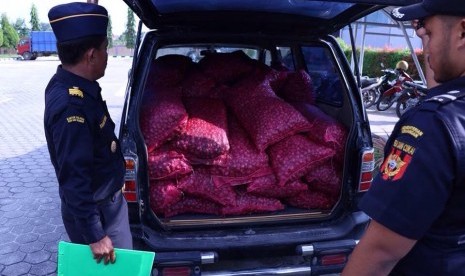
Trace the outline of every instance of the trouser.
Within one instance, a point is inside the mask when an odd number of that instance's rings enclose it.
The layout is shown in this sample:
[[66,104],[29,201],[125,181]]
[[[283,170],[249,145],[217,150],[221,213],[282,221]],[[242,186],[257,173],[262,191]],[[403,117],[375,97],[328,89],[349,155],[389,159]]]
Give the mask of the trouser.
[[[101,223],[105,232],[112,242],[114,247],[116,248],[133,249],[132,238],[129,225],[127,203],[120,190],[111,197],[97,204],[99,210]],[[70,241],[74,243],[87,244],[75,224],[74,216],[69,211],[66,204],[62,200],[61,209],[63,222]]]

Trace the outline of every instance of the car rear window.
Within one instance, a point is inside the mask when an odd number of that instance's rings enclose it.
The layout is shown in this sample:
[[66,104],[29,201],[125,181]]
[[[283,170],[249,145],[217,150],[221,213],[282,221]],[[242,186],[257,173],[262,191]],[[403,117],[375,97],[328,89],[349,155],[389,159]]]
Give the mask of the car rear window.
[[166,47],[158,49],[157,53],[156,58],[167,55],[173,54],[177,54],[187,56],[191,58],[195,62],[197,62],[209,52],[222,53],[229,53],[241,50],[251,58],[254,59],[258,59],[259,55],[259,50],[251,48],[237,47],[230,47],[206,45],[195,45],[193,46],[189,46],[181,47],[177,46],[171,47]]

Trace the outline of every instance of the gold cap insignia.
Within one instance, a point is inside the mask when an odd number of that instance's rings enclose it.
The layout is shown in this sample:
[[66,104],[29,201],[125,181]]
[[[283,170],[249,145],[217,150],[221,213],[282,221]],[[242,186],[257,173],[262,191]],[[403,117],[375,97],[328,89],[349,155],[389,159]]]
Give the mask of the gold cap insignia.
[[117,145],[115,141],[112,141],[111,146],[111,152],[115,153],[116,151]]
[[69,88],[69,95],[72,96],[76,96],[82,98],[84,97],[83,92],[77,87],[71,87],[73,88]]

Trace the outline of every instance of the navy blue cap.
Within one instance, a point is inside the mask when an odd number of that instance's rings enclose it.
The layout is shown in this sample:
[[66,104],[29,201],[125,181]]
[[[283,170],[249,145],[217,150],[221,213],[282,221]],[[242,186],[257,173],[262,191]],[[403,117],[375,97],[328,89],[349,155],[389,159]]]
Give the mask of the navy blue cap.
[[103,7],[96,4],[81,2],[74,2],[55,6],[49,10],[48,16],[51,26],[58,42],[64,42],[90,36],[107,36],[108,16],[108,11]]
[[391,13],[391,17],[395,20],[400,21],[408,21],[418,19],[422,19],[434,15],[444,15],[465,16],[465,3],[461,0],[423,0],[422,2],[408,6],[394,9]]

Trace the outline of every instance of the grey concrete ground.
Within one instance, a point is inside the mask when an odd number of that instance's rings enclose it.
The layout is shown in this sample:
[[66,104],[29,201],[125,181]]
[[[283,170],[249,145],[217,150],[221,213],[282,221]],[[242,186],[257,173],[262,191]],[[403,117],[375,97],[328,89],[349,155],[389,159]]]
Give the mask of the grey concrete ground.
[[[43,130],[44,90],[58,63],[57,58],[45,58],[34,61],[24,61],[4,60],[0,61],[0,273],[5,276],[22,275],[56,275],[57,259],[57,243],[61,240],[67,240],[59,210],[60,206],[56,178],[50,162]],[[130,59],[109,59],[106,75],[100,81],[112,118],[117,119],[121,112],[128,70],[131,64]]]
[[[0,273],[5,276],[22,275],[55,275],[57,263],[57,243],[61,240],[68,240],[61,220],[57,184],[54,172],[50,162],[43,130],[44,90],[58,63],[57,58],[42,58],[35,61],[24,61],[4,60],[0,61]],[[103,89],[103,95],[113,119],[117,122],[121,113],[128,70],[132,64],[130,59],[115,58],[109,60],[106,75],[99,81]],[[382,135],[389,133],[397,119],[394,110],[380,113],[373,110],[368,110],[373,132]]]

